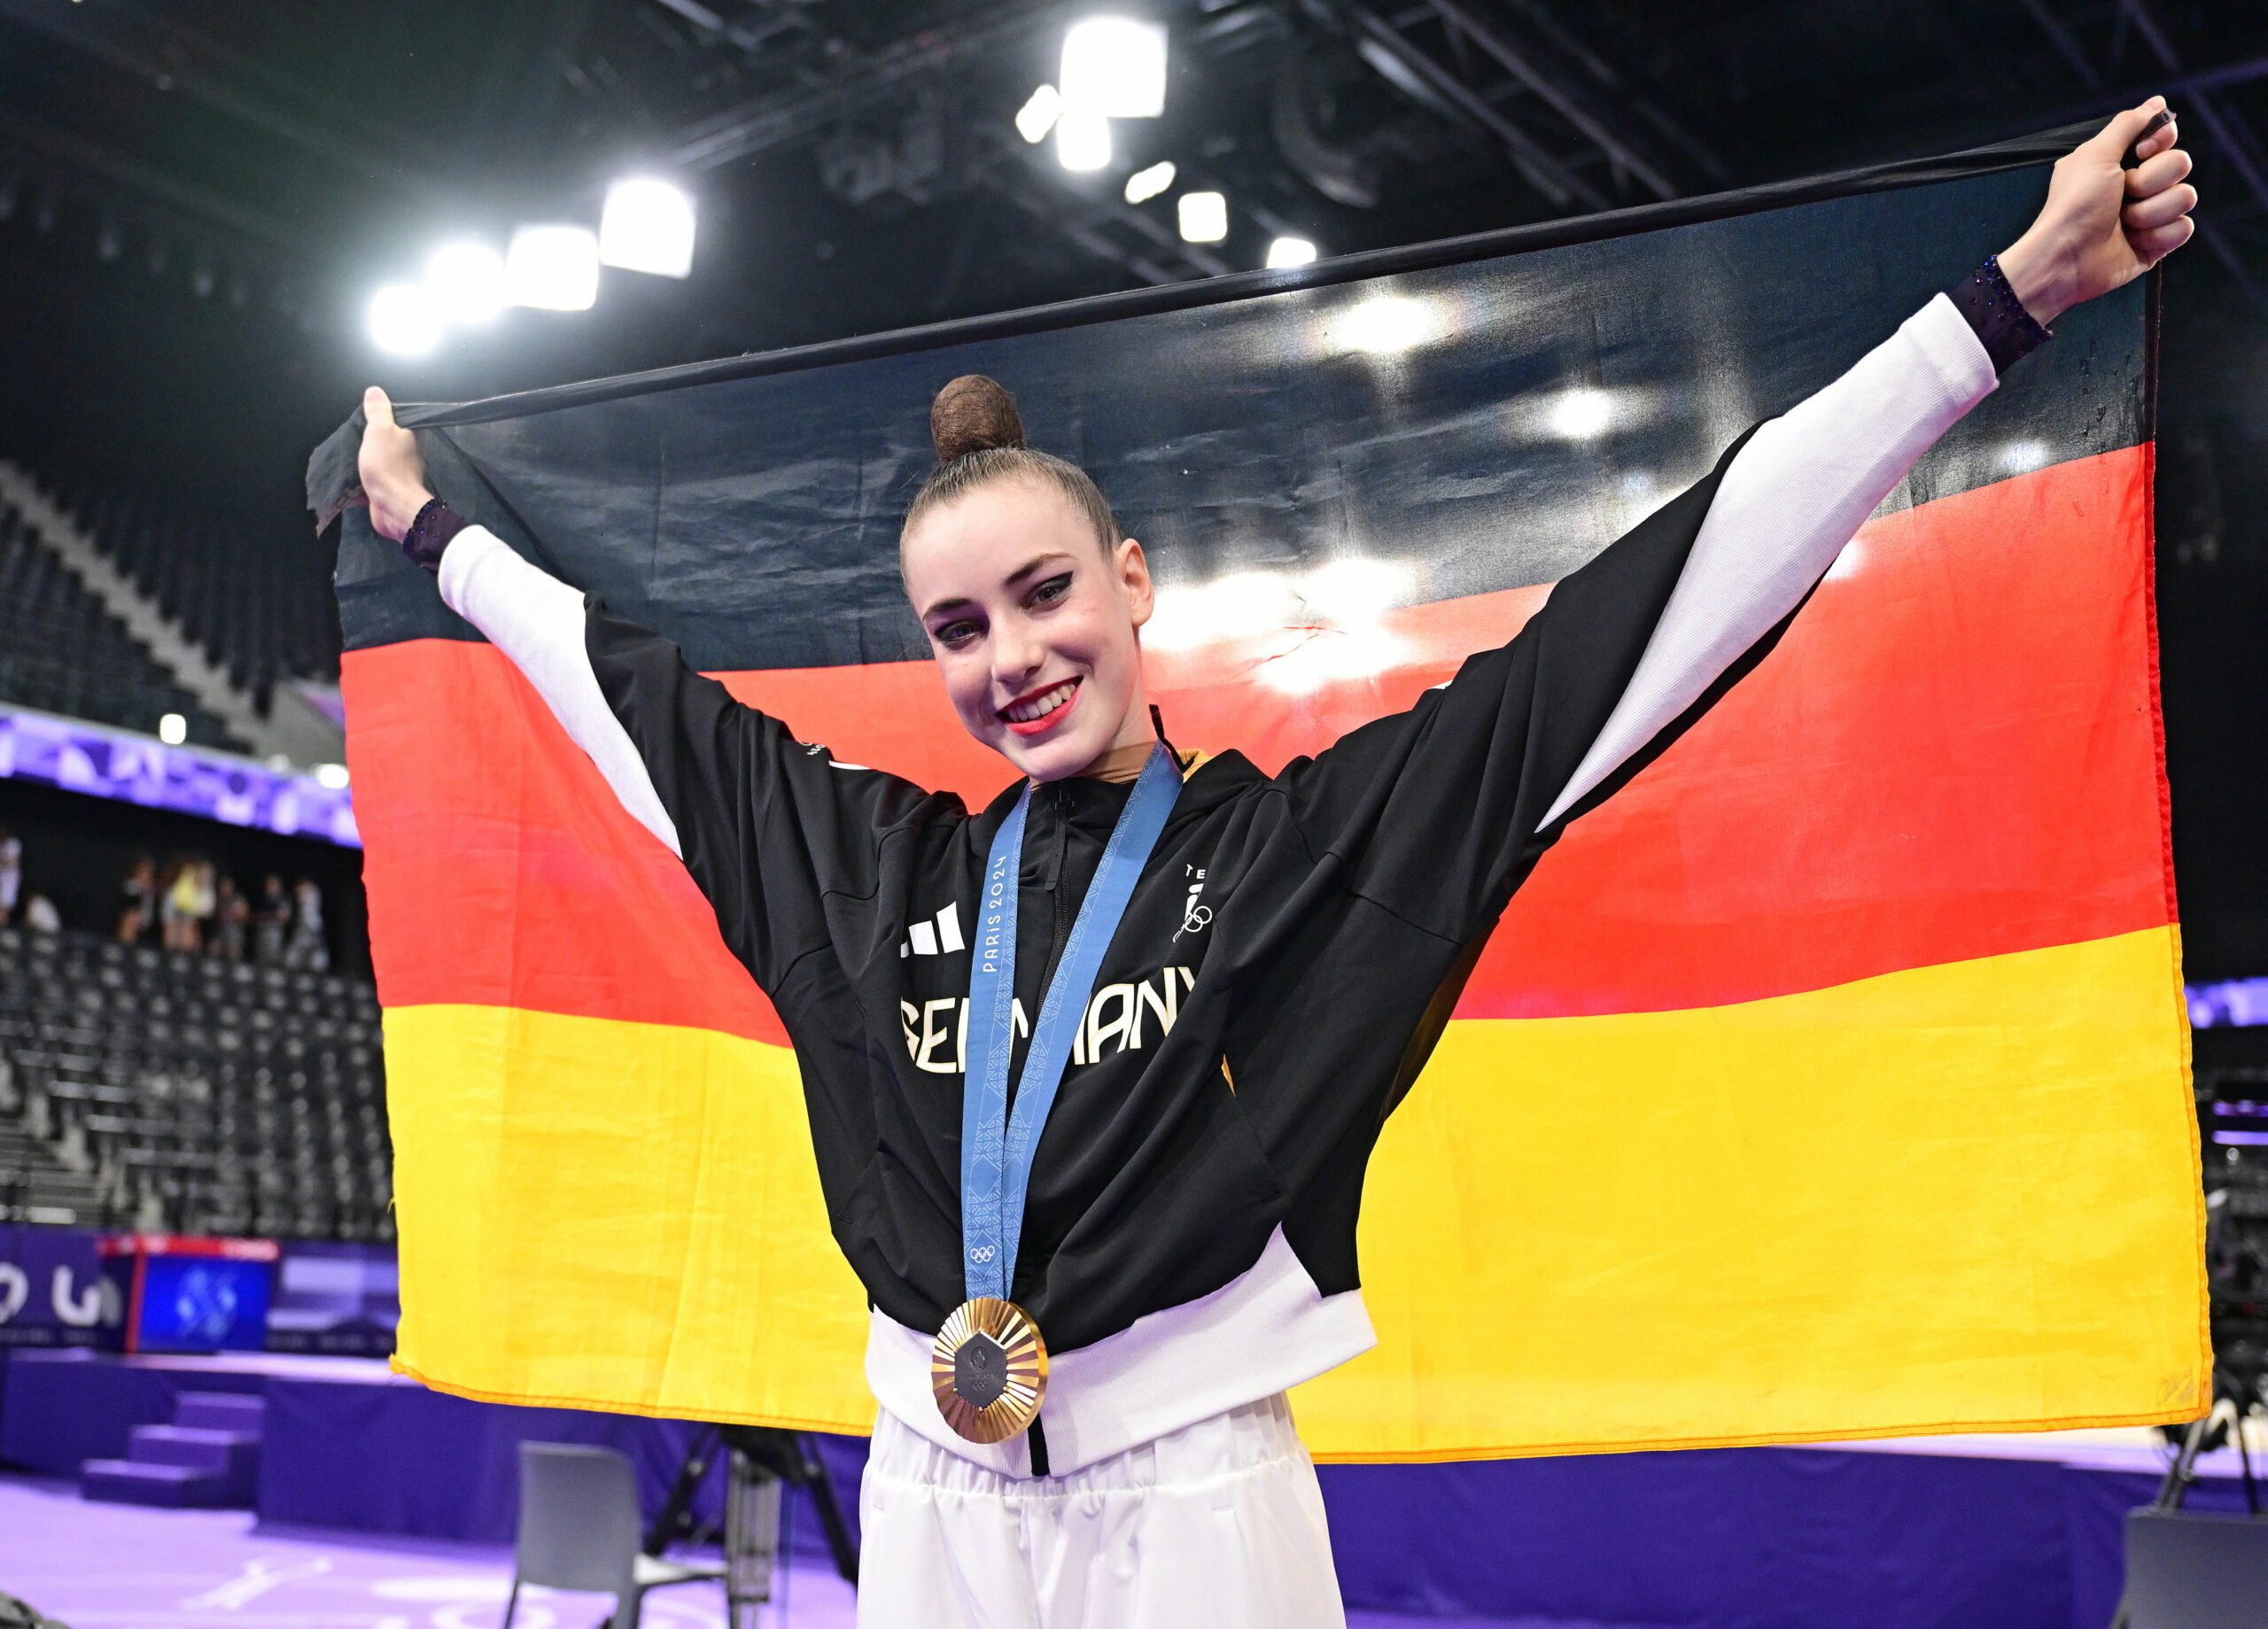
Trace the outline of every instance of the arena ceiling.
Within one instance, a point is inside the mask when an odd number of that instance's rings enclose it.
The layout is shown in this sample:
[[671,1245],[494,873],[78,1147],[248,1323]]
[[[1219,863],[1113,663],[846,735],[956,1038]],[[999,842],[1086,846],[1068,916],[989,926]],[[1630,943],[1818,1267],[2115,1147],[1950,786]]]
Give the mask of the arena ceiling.
[[[1064,25],[1096,4],[912,0],[0,0],[0,209],[13,251],[43,256],[51,276],[219,329],[237,325],[369,368],[359,314],[371,288],[450,230],[499,235],[516,219],[591,213],[606,181],[633,167],[680,176],[700,201],[703,241],[685,284],[629,277],[594,312],[520,320],[392,376],[419,394],[453,393],[757,348],[1253,266],[1279,233],[1340,252],[1667,198],[1958,145],[2092,115],[2160,88],[2179,98],[2214,200],[2204,254],[2259,299],[2268,291],[2268,9],[2245,0],[1755,1],[1711,5],[1635,0],[1147,0],[1173,42],[1166,114],[1120,124],[1119,162],[1101,174],[1074,176],[1015,133],[1013,116],[1034,86],[1053,77]],[[1230,199],[1231,233],[1217,245],[1181,242],[1169,197],[1124,203],[1125,175],[1161,158]]]
[[[2268,6],[2248,0],[0,0],[0,449],[39,467],[113,469],[260,525],[298,525],[300,462],[372,378],[409,399],[459,398],[1251,268],[1278,235],[1309,238],[1329,255],[1940,151],[2102,114],[2158,89],[2175,99],[2208,200],[2202,241],[2184,254],[2169,284],[2163,499],[2169,655],[2174,756],[2213,762],[2184,828],[2241,857],[2268,816]],[[414,362],[373,352],[363,322],[371,292],[452,234],[500,238],[518,220],[594,219],[606,182],[630,169],[676,175],[698,200],[700,245],[685,281],[610,272],[596,307],[571,314],[520,311]],[[1171,69],[1163,116],[1121,123],[1114,167],[1075,176],[1014,131],[1017,109],[1054,72],[1065,26],[1101,9],[1138,12],[1168,24]],[[1230,201],[1231,231],[1216,244],[1183,243],[1169,193],[1127,204],[1127,174],[1160,159]],[[2223,889],[2246,925],[2209,962],[2268,969],[2268,844]]]

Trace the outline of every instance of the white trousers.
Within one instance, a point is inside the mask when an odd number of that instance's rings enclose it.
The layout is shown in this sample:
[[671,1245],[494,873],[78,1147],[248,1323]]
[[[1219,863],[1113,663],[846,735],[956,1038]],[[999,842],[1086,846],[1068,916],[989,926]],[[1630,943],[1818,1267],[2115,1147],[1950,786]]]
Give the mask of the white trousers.
[[1344,1620],[1317,1475],[1281,1395],[1233,1409],[1064,1477],[1017,1480],[976,1466],[918,1436],[886,1410],[880,1412],[861,1490],[862,1551],[858,1619],[860,1629],[1344,1629]]

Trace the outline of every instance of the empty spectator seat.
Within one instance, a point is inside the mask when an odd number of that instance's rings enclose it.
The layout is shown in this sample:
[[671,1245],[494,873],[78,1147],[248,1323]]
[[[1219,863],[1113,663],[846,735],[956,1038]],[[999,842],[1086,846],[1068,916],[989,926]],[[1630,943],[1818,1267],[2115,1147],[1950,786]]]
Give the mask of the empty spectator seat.
[[382,1040],[374,987],[360,980],[121,944],[94,935],[0,930],[0,1045],[26,1126],[71,1166],[92,1175],[112,1223],[157,1230],[359,1239],[390,1239],[391,1152],[384,1117]]

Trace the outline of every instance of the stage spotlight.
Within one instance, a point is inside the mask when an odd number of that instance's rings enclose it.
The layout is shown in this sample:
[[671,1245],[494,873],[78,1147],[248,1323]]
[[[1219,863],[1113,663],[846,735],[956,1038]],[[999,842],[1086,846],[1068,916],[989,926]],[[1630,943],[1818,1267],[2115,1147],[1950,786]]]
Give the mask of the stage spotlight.
[[1161,161],[1137,172],[1129,178],[1124,190],[1125,200],[1130,205],[1138,205],[1161,194],[1170,187],[1177,174],[1176,166],[1170,161]]
[[1595,388],[1579,388],[1567,391],[1550,406],[1546,421],[1553,434],[1570,439],[1589,439],[1601,434],[1612,424],[1614,416],[1613,401],[1607,392]]
[[1092,173],[1109,166],[1114,153],[1109,120],[1100,115],[1077,111],[1066,111],[1054,126],[1058,160],[1067,171]]
[[680,279],[688,276],[692,262],[695,229],[695,204],[689,194],[668,182],[651,178],[625,178],[610,185],[603,206],[598,242],[598,258],[603,265]]
[[1311,264],[1317,257],[1317,245],[1309,240],[1281,236],[1271,242],[1265,262],[1268,268],[1285,268]]
[[319,784],[329,789],[338,790],[346,788],[350,783],[350,775],[346,765],[334,763],[315,764],[313,772],[314,777]]
[[507,257],[507,287],[511,304],[533,308],[568,311],[586,310],[596,302],[600,267],[597,237],[586,228],[571,225],[522,225],[514,233]]
[[423,286],[400,283],[384,286],[373,296],[367,314],[371,343],[381,351],[398,356],[420,356],[431,352],[442,338],[442,317],[430,292]]
[[1228,219],[1226,201],[1223,195],[1216,191],[1196,191],[1183,194],[1177,200],[1177,214],[1180,235],[1184,241],[1195,244],[1218,243],[1228,236]]
[[493,319],[508,303],[504,258],[485,243],[461,242],[441,245],[428,259],[424,286],[437,309],[448,320],[476,324]]
[[186,742],[187,723],[183,715],[169,712],[162,715],[158,726],[158,735],[162,743],[171,746],[178,746]]
[[1029,144],[1036,144],[1044,139],[1055,126],[1064,110],[1063,99],[1054,85],[1043,83],[1035,89],[1015,115],[1014,123],[1019,135]]
[[1161,115],[1166,89],[1167,33],[1164,25],[1119,17],[1096,17],[1074,23],[1065,35],[1060,78],[1061,101],[1066,109],[1111,118],[1144,118]]

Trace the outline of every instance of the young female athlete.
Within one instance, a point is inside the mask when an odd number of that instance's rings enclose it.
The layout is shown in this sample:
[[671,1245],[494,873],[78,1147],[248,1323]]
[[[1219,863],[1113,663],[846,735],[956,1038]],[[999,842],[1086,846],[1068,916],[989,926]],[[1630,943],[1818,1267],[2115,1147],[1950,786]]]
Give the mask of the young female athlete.
[[2121,115],[2057,165],[2041,216],[2014,246],[1925,306],[1837,383],[1740,440],[1712,474],[1567,578],[1510,645],[1472,657],[1452,682],[1270,777],[1232,751],[1192,766],[1167,749],[1146,699],[1139,633],[1153,603],[1145,555],[1077,468],[1025,446],[1011,399],[988,379],[954,380],[932,408],[940,465],[914,500],[901,534],[902,577],[962,723],[1019,772],[982,812],[881,772],[841,764],[688,669],[674,647],[549,577],[432,497],[414,438],[371,390],[360,470],[375,526],[439,575],[441,595],[516,662],[641,823],[682,859],[796,1043],[832,1230],[871,1299],[867,1377],[881,1407],[865,1486],[861,1622],[896,1629],[1328,1625],[1343,1622],[1318,1489],[1283,1392],[1371,1346],[1354,1250],[1363,1172],[1381,1121],[1421,1067],[1477,948],[1540,855],[1752,662],[1907,469],[2068,306],[2126,283],[2189,236],[2188,163],[2157,99]]

